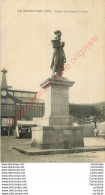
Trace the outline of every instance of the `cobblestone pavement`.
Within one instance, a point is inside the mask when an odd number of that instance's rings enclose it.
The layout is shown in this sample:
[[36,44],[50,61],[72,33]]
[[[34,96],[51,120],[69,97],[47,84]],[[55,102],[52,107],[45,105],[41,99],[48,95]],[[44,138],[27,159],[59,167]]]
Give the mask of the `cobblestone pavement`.
[[52,162],[56,163],[59,162],[63,163],[62,162],[68,163],[71,162],[90,162],[88,163],[95,162],[105,162],[105,151],[91,152],[77,153],[69,154],[62,154],[44,155],[36,155],[31,156],[24,154],[22,154],[17,151],[13,149],[13,147],[25,145],[26,146],[30,146],[31,140],[29,139],[15,139],[12,135],[11,137],[3,136],[1,138],[1,161],[4,162],[24,162],[22,163],[28,162],[32,163],[37,162],[43,163]]

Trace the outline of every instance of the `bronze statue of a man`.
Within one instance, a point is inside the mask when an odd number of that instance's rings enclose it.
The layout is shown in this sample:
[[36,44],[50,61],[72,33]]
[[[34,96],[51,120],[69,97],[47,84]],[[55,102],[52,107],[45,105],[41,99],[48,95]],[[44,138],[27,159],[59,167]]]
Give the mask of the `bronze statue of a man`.
[[66,61],[65,53],[64,52],[63,48],[65,44],[65,42],[61,42],[61,36],[62,34],[60,30],[58,30],[54,32],[55,36],[56,34],[55,39],[54,38],[51,42],[53,46],[53,51],[54,49],[53,56],[51,65],[52,73],[53,71],[53,76],[57,74],[58,72],[58,74],[63,72],[64,68],[64,64]]

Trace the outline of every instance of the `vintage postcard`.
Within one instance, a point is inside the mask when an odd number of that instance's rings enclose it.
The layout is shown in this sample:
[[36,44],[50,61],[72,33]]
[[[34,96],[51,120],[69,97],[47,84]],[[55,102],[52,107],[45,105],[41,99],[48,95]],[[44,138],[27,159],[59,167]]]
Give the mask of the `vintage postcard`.
[[105,24],[105,1],[89,1],[47,0],[42,1],[34,0],[2,0],[1,5],[1,162],[39,163],[53,162],[68,163],[84,163],[105,162]]

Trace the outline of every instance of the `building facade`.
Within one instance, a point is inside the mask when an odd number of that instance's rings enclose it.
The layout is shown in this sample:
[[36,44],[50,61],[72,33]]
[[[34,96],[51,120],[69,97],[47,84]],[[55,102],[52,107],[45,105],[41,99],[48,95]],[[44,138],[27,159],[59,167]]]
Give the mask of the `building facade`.
[[6,129],[10,128],[12,132],[12,130],[15,129],[16,124],[17,120],[33,120],[33,117],[43,117],[44,113],[44,100],[40,100],[39,103],[32,103],[31,106],[28,106],[28,104],[30,104],[31,99],[36,97],[37,92],[32,91],[28,91],[16,90],[12,89],[12,87],[7,85],[6,75],[7,71],[5,68],[1,71],[2,73],[1,90],[1,133],[3,134]]

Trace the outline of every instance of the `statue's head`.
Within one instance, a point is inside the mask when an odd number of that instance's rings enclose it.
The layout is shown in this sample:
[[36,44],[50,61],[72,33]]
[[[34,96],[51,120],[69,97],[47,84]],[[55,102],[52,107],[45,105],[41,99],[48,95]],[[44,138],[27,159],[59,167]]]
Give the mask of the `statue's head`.
[[61,36],[62,34],[60,30],[58,30],[53,33],[57,36]]

